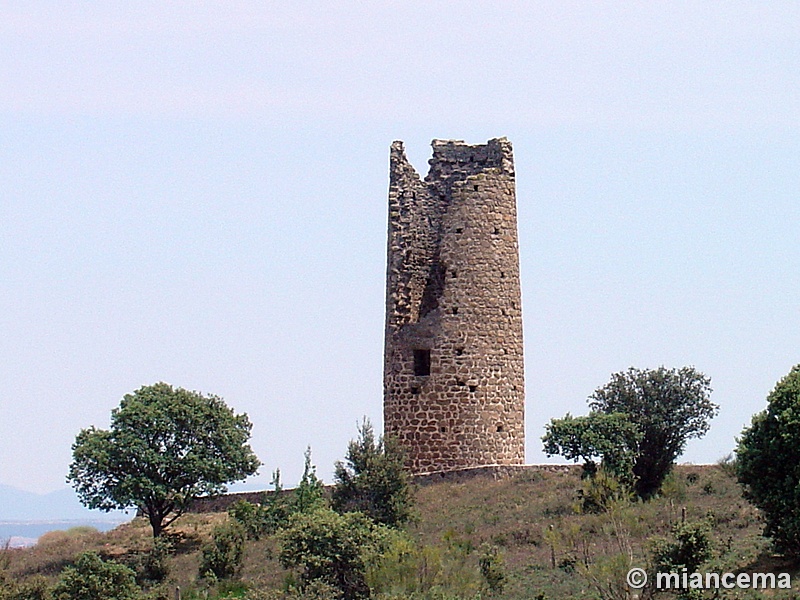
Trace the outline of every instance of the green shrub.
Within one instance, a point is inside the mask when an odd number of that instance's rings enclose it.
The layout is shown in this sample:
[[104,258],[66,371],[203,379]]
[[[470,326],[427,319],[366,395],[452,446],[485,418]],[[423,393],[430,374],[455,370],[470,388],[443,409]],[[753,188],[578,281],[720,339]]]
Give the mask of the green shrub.
[[659,491],[661,496],[674,502],[685,502],[688,497],[688,485],[685,478],[677,477],[673,471],[670,471],[664,478]]
[[289,517],[293,512],[311,510],[315,507],[324,505],[324,490],[322,482],[316,477],[315,468],[310,462],[310,448],[306,453],[306,459],[303,477],[295,490],[290,494],[284,492],[280,479],[280,471],[276,469],[273,473],[272,485],[273,489],[270,493],[266,494],[262,503],[256,504],[242,500],[238,501],[229,507],[228,512],[230,518],[238,522],[244,529],[247,539],[258,541],[262,536],[274,533],[279,529],[287,525]]
[[324,495],[324,484],[316,475],[316,469],[311,460],[311,449],[309,446],[305,453],[305,462],[303,475],[298,485],[294,490],[291,505],[291,512],[311,512],[326,505],[326,501]]
[[135,573],[129,568],[111,561],[105,561],[93,552],[85,552],[80,555],[74,565],[64,569],[55,588],[53,596],[58,600],[134,600],[138,597],[139,589],[135,582]]
[[698,571],[699,566],[711,559],[712,555],[711,524],[707,519],[703,521],[681,523],[673,526],[672,539],[657,539],[653,541],[652,548],[653,564],[657,572],[678,572],[685,568],[690,573]]
[[200,576],[204,578],[223,580],[232,579],[237,575],[243,561],[245,533],[242,527],[238,522],[230,520],[225,523],[216,527],[213,532],[211,542],[203,546],[201,553]]
[[335,484],[332,494],[332,505],[336,511],[342,513],[354,511],[360,511],[379,523],[391,526],[398,526],[412,519],[412,508],[413,502],[408,480],[408,475],[404,467],[405,457],[401,447],[393,437],[376,437],[369,421],[365,419],[359,429],[359,438],[349,442],[345,463],[337,462],[335,466]]
[[444,546],[419,545],[404,532],[388,529],[381,555],[371,562],[367,570],[367,581],[371,590],[381,599],[424,600],[464,599],[478,597],[487,582],[481,578],[480,570],[471,557],[472,544],[453,532],[448,532],[443,540]]
[[285,568],[299,568],[299,583],[302,591],[314,582],[321,582],[338,590],[341,598],[353,599],[370,597],[370,590],[365,577],[368,564],[377,559],[383,546],[384,530],[359,513],[347,513],[342,516],[327,508],[319,508],[309,513],[296,513],[290,518],[288,527],[278,533],[281,546],[280,561]]
[[259,540],[262,536],[271,532],[267,508],[265,505],[252,503],[244,500],[240,500],[230,506],[228,510],[228,514],[230,519],[238,523],[242,528],[247,538],[251,540]]
[[582,487],[578,493],[578,512],[594,514],[604,512],[613,504],[620,501],[628,501],[632,498],[629,488],[608,472],[604,468],[600,468],[595,474],[583,480]]
[[52,600],[52,590],[50,585],[44,577],[40,576],[35,576],[10,587],[4,592],[0,591],[0,597],[4,600]]
[[139,577],[147,582],[162,582],[168,577],[170,570],[169,559],[173,552],[173,545],[168,537],[163,536],[154,539],[153,546],[149,552],[143,555],[141,562],[141,569]]
[[491,593],[502,593],[504,589],[506,576],[505,576],[503,559],[496,547],[491,546],[485,547],[479,560],[479,566],[481,574]]

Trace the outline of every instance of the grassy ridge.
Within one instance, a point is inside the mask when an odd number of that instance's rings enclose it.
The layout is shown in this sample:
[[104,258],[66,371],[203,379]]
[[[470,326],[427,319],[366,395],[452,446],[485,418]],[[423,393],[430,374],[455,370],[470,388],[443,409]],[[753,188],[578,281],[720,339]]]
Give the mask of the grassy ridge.
[[[445,481],[416,489],[417,520],[407,529],[419,548],[426,548],[426,564],[416,567],[429,570],[435,556],[445,587],[458,579],[464,584],[461,593],[481,585],[479,560],[489,547],[496,550],[505,579],[505,591],[494,596],[512,599],[613,597],[624,592],[624,576],[630,566],[647,567],[648,551],[655,537],[669,537],[674,523],[711,519],[715,571],[788,571],[797,576],[796,568],[771,555],[768,542],[761,535],[761,524],[757,513],[741,496],[739,486],[723,466],[678,466],[665,484],[662,495],[647,503],[619,503],[601,514],[576,513],[576,494],[582,485],[579,467],[558,471],[526,471],[498,481],[480,477],[461,483]],[[94,549],[102,555],[131,564],[151,547],[150,529],[145,522],[137,520],[105,534],[89,531],[57,532],[44,536],[35,548],[4,551],[6,573],[19,582],[39,576],[54,582],[60,571],[81,551]],[[165,591],[180,586],[188,598],[205,585],[197,581],[200,546],[210,538],[213,527],[226,518],[225,513],[183,516],[173,527],[177,542],[175,555],[169,558],[170,572]],[[249,588],[281,589],[288,575],[277,563],[277,547],[273,538],[248,543],[241,578]],[[393,577],[391,565],[373,577]],[[738,592],[723,597],[754,597]],[[793,597],[778,592],[769,597]]]

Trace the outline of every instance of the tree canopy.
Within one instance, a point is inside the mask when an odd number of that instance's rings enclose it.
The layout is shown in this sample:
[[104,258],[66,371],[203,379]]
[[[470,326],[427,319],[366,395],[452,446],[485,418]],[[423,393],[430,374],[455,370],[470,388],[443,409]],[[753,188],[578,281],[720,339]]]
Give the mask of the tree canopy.
[[244,479],[256,471],[261,464],[248,444],[252,426],[246,414],[237,415],[218,396],[207,396],[163,383],[156,383],[124,396],[118,408],[112,409],[110,430],[103,430],[92,427],[80,431],[72,448],[73,458],[67,479],[75,488],[82,503],[90,508],[107,510],[137,507],[148,519],[156,537],[188,508],[196,497],[224,492],[228,483]]
[[769,395],[767,408],[753,417],[751,425],[743,431],[736,452],[736,469],[739,482],[743,485],[745,497],[762,511],[765,521],[765,535],[772,538],[778,550],[793,557],[800,557],[800,365],[796,365],[776,386]]
[[560,419],[553,419],[546,427],[546,434],[542,437],[545,452],[549,455],[561,455],[570,460],[584,460],[584,475],[593,476],[597,470],[596,459],[601,459],[603,468],[623,483],[629,485],[633,485],[633,469],[642,435],[637,427],[625,413],[604,414],[595,412],[585,416],[573,417],[569,414]]
[[589,399],[590,408],[594,411],[607,414],[624,413],[637,426],[642,436],[633,470],[636,479],[635,490],[641,498],[648,498],[657,493],[675,460],[683,451],[688,440],[703,436],[709,430],[709,420],[717,414],[718,406],[709,399],[711,393],[710,378],[690,366],[670,370],[663,366],[656,369],[643,369],[630,368],[626,371],[612,374],[610,382],[596,390]]

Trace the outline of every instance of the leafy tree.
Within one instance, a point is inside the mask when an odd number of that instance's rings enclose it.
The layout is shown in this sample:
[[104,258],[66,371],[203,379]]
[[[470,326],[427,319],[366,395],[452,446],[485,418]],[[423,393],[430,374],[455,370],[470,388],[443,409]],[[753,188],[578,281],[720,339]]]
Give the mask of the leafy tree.
[[767,408],[753,417],[750,427],[745,429],[738,443],[735,462],[738,480],[744,486],[744,496],[762,511],[765,521],[765,535],[772,538],[777,550],[793,557],[800,557],[800,365],[796,365],[775,387],[769,395]]
[[404,468],[405,456],[399,444],[391,437],[376,439],[371,423],[365,418],[359,429],[359,438],[349,442],[345,463],[337,461],[334,474],[335,484],[332,494],[332,504],[334,509],[341,513],[353,511],[363,512],[379,523],[394,526],[407,522],[412,517],[412,499],[407,473]]
[[324,484],[316,475],[316,469],[311,460],[311,449],[309,446],[304,455],[305,459],[303,476],[294,491],[293,503],[292,508],[293,512],[308,512],[325,505],[324,490]]
[[642,435],[637,426],[623,413],[606,414],[594,412],[586,416],[572,417],[569,413],[563,419],[553,419],[546,427],[546,433],[543,437],[544,449],[548,456],[559,454],[570,460],[584,460],[584,477],[593,476],[599,471],[595,459],[602,458],[602,467],[610,474],[627,485],[632,485],[634,480],[633,469]]
[[297,512],[290,517],[288,527],[280,531],[278,535],[281,546],[279,559],[285,568],[299,567],[301,588],[320,581],[338,590],[341,598],[350,600],[370,597],[370,590],[366,580],[367,565],[374,561],[382,549],[382,529],[361,513],[348,513],[341,515],[327,508],[318,508],[310,512]]
[[58,583],[54,591],[54,597],[58,600],[134,600],[138,598],[139,590],[135,582],[135,574],[130,568],[110,561],[105,561],[93,552],[85,552],[79,556],[74,566],[66,567],[62,572]]
[[109,510],[135,506],[148,518],[155,538],[184,512],[198,496],[225,492],[227,483],[244,479],[255,472],[260,464],[247,442],[250,436],[251,424],[245,414],[237,415],[217,396],[206,396],[158,382],[124,396],[119,407],[112,411],[110,430],[101,430],[93,427],[80,431],[72,448],[73,459],[67,479],[73,484],[83,504],[90,508]]
[[718,406],[710,401],[710,379],[692,367],[684,367],[680,369],[659,368],[642,370],[631,368],[624,372],[613,374],[609,383],[595,391],[588,401],[593,411],[608,414],[624,413],[637,427],[642,435],[633,469],[636,494],[646,499],[657,493],[664,479],[670,471],[675,460],[683,451],[688,440],[705,434],[709,428],[709,420],[717,414]]

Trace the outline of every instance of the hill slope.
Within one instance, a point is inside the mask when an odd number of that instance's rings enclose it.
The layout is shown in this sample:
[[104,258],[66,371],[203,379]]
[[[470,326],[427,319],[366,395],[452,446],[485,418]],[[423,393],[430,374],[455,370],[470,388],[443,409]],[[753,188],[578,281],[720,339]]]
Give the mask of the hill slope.
[[[740,488],[724,468],[717,466],[679,466],[667,482],[660,497],[648,503],[622,503],[595,515],[575,512],[577,494],[582,485],[578,469],[524,471],[504,479],[477,478],[462,482],[444,482],[419,487],[416,492],[418,520],[408,528],[423,559],[414,564],[411,579],[437,581],[451,597],[473,597],[482,584],[479,558],[493,552],[505,577],[505,591],[492,597],[515,599],[606,598],[625,597],[624,575],[631,566],[646,567],[652,541],[659,536],[669,537],[672,526],[683,520],[689,522],[707,519],[711,522],[715,571],[783,571],[794,568],[771,556],[756,511],[741,497]],[[10,574],[20,580],[39,573],[53,579],[78,551],[92,547],[105,555],[129,562],[151,545],[148,526],[138,520],[106,534],[62,535],[43,539],[35,549],[10,552]],[[176,524],[178,539],[177,554],[170,558],[171,571],[165,590],[180,585],[185,592],[205,586],[197,580],[200,544],[209,539],[213,525],[226,519],[226,514],[185,515]],[[278,565],[276,541],[269,539],[248,543],[241,577],[247,587],[280,590],[288,574]],[[725,598],[749,597],[746,592],[732,591]],[[389,568],[384,568],[381,577],[400,577]],[[430,590],[417,598],[442,597]],[[789,598],[779,592],[769,597]],[[382,596],[399,598],[407,595]]]

